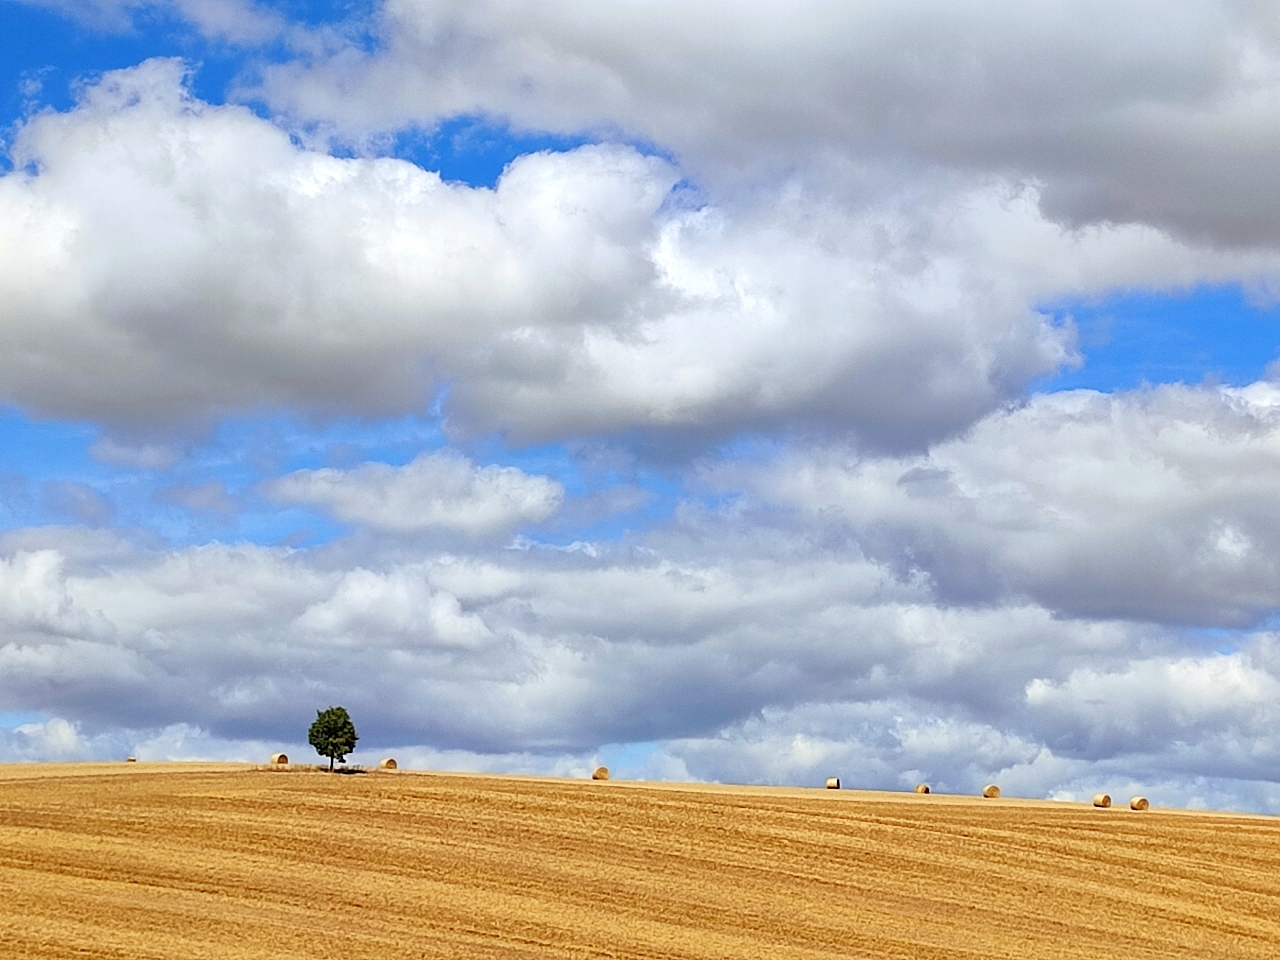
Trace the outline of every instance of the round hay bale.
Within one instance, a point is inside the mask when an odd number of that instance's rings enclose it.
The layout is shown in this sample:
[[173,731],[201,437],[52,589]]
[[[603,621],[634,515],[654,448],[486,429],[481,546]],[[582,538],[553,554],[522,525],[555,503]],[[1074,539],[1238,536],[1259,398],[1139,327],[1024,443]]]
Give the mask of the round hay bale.
[[1095,808],[1107,808],[1111,807],[1112,803],[1111,797],[1105,793],[1098,793],[1093,798],[1092,803]]
[[137,758],[133,756],[126,757],[126,763],[137,763]]
[[1000,788],[994,784],[987,784],[982,791],[981,796],[989,799],[1000,798],[1001,794]]
[[288,765],[289,759],[287,755],[283,753],[276,753],[271,755],[271,765]]
[[1135,796],[1130,801],[1130,809],[1136,811],[1145,811],[1149,809],[1149,802],[1147,798],[1140,796]]
[[840,779],[837,777],[830,777],[825,782],[826,789],[840,789]]
[[609,780],[610,774],[607,767],[602,766],[595,769],[592,774],[592,780],[605,781]]
[[919,783],[914,787],[914,792],[918,794],[928,794],[931,792],[928,784],[924,783]]
[[393,758],[388,757],[380,760],[379,764],[379,768],[385,770],[394,770],[398,769],[397,761]]

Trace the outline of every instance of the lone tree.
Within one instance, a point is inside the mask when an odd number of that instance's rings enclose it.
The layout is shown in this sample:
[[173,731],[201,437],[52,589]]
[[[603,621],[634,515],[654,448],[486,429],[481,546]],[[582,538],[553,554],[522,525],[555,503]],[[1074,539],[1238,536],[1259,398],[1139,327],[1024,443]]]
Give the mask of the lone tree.
[[330,758],[330,772],[334,767],[334,761],[344,762],[347,754],[353,751],[359,738],[352,721],[346,709],[340,706],[332,706],[327,709],[317,712],[317,717],[309,729],[308,740],[320,756]]

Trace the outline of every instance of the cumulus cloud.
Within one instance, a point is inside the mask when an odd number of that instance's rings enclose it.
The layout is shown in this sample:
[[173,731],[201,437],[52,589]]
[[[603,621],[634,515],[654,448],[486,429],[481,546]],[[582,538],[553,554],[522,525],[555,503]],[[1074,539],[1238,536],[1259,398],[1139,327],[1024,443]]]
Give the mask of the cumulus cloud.
[[1280,34],[1269,6],[1205,0],[1167,6],[1057,0],[998,12],[982,2],[857,3],[805,0],[782,7],[717,0],[691,8],[666,0],[603,6],[578,2],[533,7],[508,0],[385,0],[357,20],[307,29],[247,0],[28,0],[92,22],[117,26],[158,11],[183,19],[211,38],[251,46],[285,37],[294,57],[262,65],[259,82],[243,90],[302,125],[358,141],[415,126],[430,128],[452,117],[489,117],[519,128],[629,137],[664,146],[702,183],[727,190],[797,177],[818,188],[855,196],[898,190],[904,182],[1005,178],[1040,184],[1039,202],[1047,217],[1066,223],[1144,223],[1184,237],[1230,246],[1276,245],[1279,218],[1267,177],[1280,149],[1271,118],[1280,75]]
[[20,725],[11,730],[0,731],[0,757],[6,762],[41,761],[72,761],[99,758],[94,756],[96,746],[103,745],[89,743],[80,733],[76,725],[61,718],[56,717],[45,721]]
[[1058,758],[1035,739],[959,716],[923,714],[911,700],[877,701],[806,704],[789,709],[770,708],[711,737],[673,740],[663,745],[664,751],[681,760],[695,776],[726,781],[817,784],[840,771],[846,771],[845,782],[893,790],[908,789],[921,781],[942,792],[974,793],[996,778],[1008,789],[1041,796],[1048,785],[1057,785],[1087,765]]
[[[1088,627],[1059,627],[1036,611],[1008,611],[995,618],[919,610],[920,588],[898,583],[879,568],[861,561],[826,559],[793,566],[763,559],[741,566],[690,559],[683,563],[623,555],[505,551],[488,560],[445,555],[420,563],[325,569],[323,556],[253,547],[210,546],[137,557],[134,562],[68,576],[53,555],[19,559],[44,586],[41,592],[15,590],[6,616],[34,625],[33,636],[4,648],[5,686],[11,707],[136,728],[187,721],[227,737],[246,721],[279,735],[311,699],[340,696],[381,728],[380,739],[474,750],[570,750],[714,729],[772,701],[871,694],[887,683],[934,689],[959,673],[979,672],[983,648],[1024,646],[1038,632],[1056,638],[1092,635]],[[1020,701],[1027,677],[1013,676],[969,697],[976,709],[1008,697]],[[1120,643],[1102,631],[1087,646]],[[986,640],[977,645],[968,636],[980,621]],[[832,634],[860,639],[832,644]]]
[[[846,784],[890,790],[910,789],[916,782],[928,782],[934,790],[975,794],[986,783],[997,782],[1008,795],[1086,802],[1097,792],[1107,792],[1119,800],[1140,793],[1157,805],[1280,811],[1280,789],[1272,774],[1279,751],[1272,735],[1253,726],[1230,735],[1208,734],[1183,726],[1177,738],[1157,734],[1131,735],[1109,749],[1082,751],[1048,745],[1041,735],[1053,729],[1048,722],[1039,730],[1005,722],[991,726],[906,699],[866,702],[804,705],[788,710],[767,709],[758,716],[720,731],[717,736],[674,740],[664,743],[650,763],[673,762],[696,778],[728,781],[820,785],[827,776],[840,775]],[[1212,657],[1204,659],[1208,671],[1220,669]],[[1149,665],[1139,663],[1133,669],[1145,673]]]
[[[132,755],[141,761],[190,760],[259,762],[282,747],[281,743],[254,740],[232,740],[211,736],[208,732],[187,724],[173,724],[163,728],[138,731],[120,728],[91,734],[84,731],[81,725],[59,717],[53,717],[46,720],[22,724],[10,730],[0,730],[0,762],[29,762],[107,760],[120,760]],[[300,750],[294,756],[303,756]]]
[[455,452],[424,453],[400,468],[381,463],[367,463],[348,470],[329,468],[298,471],[266,484],[264,491],[278,502],[318,506],[341,520],[363,524],[380,531],[402,534],[439,530],[482,536],[507,533],[521,525],[538,523],[553,515],[562,503],[564,492],[562,485],[544,476],[532,476],[517,468],[492,465],[479,467]]
[[9,636],[26,633],[83,636],[99,633],[98,624],[92,609],[77,604],[66,588],[63,554],[58,549],[18,550],[0,559],[0,620]]
[[608,325],[643,298],[652,270],[644,249],[673,178],[666,163],[620,148],[585,148],[570,154],[531,156],[513,167],[496,190],[470,189],[398,160],[342,160],[300,150],[279,129],[242,108],[213,108],[192,99],[182,87],[183,65],[173,61],[151,61],[137,68],[106,75],[69,114],[43,114],[27,122],[14,143],[15,171],[0,180],[6,342],[28,357],[6,370],[7,399],[66,415],[144,422],[280,404],[340,412],[388,413],[422,410],[440,382],[436,362],[469,356],[493,337],[544,321],[550,329],[590,320]]
[[1126,744],[1147,743],[1166,737],[1178,742],[1178,761],[1167,766],[1205,773],[1250,771],[1258,778],[1267,778],[1280,750],[1277,723],[1280,718],[1280,678],[1273,672],[1276,658],[1274,637],[1263,635],[1249,651],[1226,654],[1143,659],[1111,671],[1088,666],[1076,668],[1062,681],[1033,680],[1026,688],[1026,698],[1044,735],[1074,753],[1111,754],[1123,751]]
[[463,611],[456,595],[431,587],[425,570],[398,568],[383,574],[358,568],[346,574],[329,597],[307,608],[295,621],[295,626],[304,632],[327,637],[339,637],[350,645],[389,644],[399,648],[406,646],[473,647],[493,638],[493,634],[477,614]]
[[810,522],[845,531],[867,553],[897,567],[927,572],[945,598],[966,603],[1025,595],[1065,616],[1134,618],[1176,624],[1251,626],[1280,605],[1280,512],[1280,390],[1267,382],[1241,389],[1171,385],[1111,395],[1085,391],[1039,395],[1020,408],[989,416],[961,437],[937,445],[926,454],[900,458],[865,458],[829,448],[791,454],[757,471],[724,466],[707,470],[712,485],[755,490],[763,502],[794,507]]
[[667,146],[703,181],[724,185],[801,175],[845,193],[891,188],[906,178],[1010,176],[1043,184],[1042,209],[1065,223],[1140,222],[1221,244],[1277,244],[1280,215],[1267,180],[1280,149],[1272,117],[1280,76],[1280,35],[1268,6],[1205,1],[1177,5],[1050,2],[997,10],[982,2],[748,4],[725,0],[690,7],[668,1],[608,5],[569,3],[533,7],[507,0],[432,3],[386,0],[374,20],[380,44],[327,50],[318,56],[267,67],[260,92],[278,109],[356,137],[460,115],[496,116],[526,127],[564,131],[616,130]]
[[[995,776],[1032,794],[1063,790],[1101,770],[1186,784],[1192,774],[1257,781],[1274,751],[1264,703],[1280,672],[1265,636],[1238,653],[1199,654],[1175,634],[1127,623],[1060,619],[1036,605],[940,606],[927,580],[902,574],[795,530],[762,531],[732,511],[713,515],[687,514],[676,526],[632,548],[599,544],[591,551],[508,550],[485,554],[434,554],[416,561],[371,556],[355,567],[340,546],[304,551],[221,545],[142,553],[87,567],[55,550],[6,560],[16,587],[0,597],[0,618],[20,628],[0,650],[6,709],[39,709],[80,724],[84,738],[127,731],[130,748],[188,725],[187,746],[165,748],[172,754],[231,755],[244,744],[293,744],[317,705],[341,701],[357,717],[370,750],[416,748],[423,758],[485,768],[522,755],[522,769],[575,770],[597,758],[600,744],[657,742],[656,754],[636,763],[637,772],[763,782],[803,782],[835,766],[866,786],[897,787],[916,777],[963,790]],[[1207,679],[1152,684],[1145,679],[1198,671]],[[1241,682],[1219,695],[1205,692],[1228,674]],[[1128,712],[1090,705],[1104,690],[1104,704],[1132,701]],[[1220,749],[1227,729],[1239,736],[1235,753]],[[1235,803],[1264,802],[1242,786]],[[1252,698],[1243,706],[1227,707],[1242,690]],[[1125,691],[1145,682],[1146,700]]]
[[[4,399],[47,414],[94,419],[124,433],[264,408],[370,415],[419,412],[440,394],[449,428],[459,433],[498,432],[519,443],[586,435],[716,439],[744,429],[829,429],[880,447],[909,447],[955,432],[1024,391],[1031,380],[1074,360],[1073,332],[1037,312],[1043,298],[1110,289],[1116,284],[1183,285],[1201,278],[1264,277],[1277,266],[1268,254],[1217,254],[1179,244],[1147,226],[1065,231],[1039,214],[1034,190],[989,183],[956,191],[909,192],[855,207],[779,186],[731,203],[690,206],[671,190],[681,173],[668,162],[618,145],[519,157],[492,189],[466,187],[396,159],[341,159],[299,148],[278,128],[243,108],[204,105],[185,90],[181,63],[157,60],[103,77],[68,113],[40,113],[21,126],[12,148],[16,169],[0,179],[0,292],[7,302],[0,370]],[[98,454],[119,460],[128,446],[118,441]],[[138,463],[159,463],[143,444]]]

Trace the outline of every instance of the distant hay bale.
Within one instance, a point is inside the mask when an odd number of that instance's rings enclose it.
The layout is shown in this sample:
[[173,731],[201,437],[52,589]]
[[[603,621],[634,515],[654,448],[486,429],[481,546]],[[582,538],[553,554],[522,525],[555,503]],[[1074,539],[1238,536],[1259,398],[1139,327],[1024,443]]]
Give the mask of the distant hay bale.
[[928,784],[924,783],[919,783],[914,787],[914,792],[918,794],[928,794],[931,792]]
[[283,753],[276,753],[271,755],[271,765],[289,765],[289,759],[287,755]]
[[837,777],[830,777],[825,782],[826,789],[840,789],[840,779]]
[[126,762],[131,763],[137,763],[137,758],[133,756],[126,757]]
[[397,761],[393,758],[388,757],[380,760],[379,764],[379,768],[385,770],[395,770],[398,768]]
[[982,797],[991,799],[1000,798],[1001,794],[1000,788],[994,784],[987,784],[982,791]]
[[1135,796],[1130,801],[1130,809],[1136,811],[1145,811],[1149,809],[1149,802],[1147,798],[1140,796]]
[[1112,803],[1111,797],[1105,793],[1098,793],[1093,798],[1092,802],[1094,807],[1101,808],[1107,808],[1111,807]]
[[592,774],[592,780],[605,781],[609,780],[610,774],[608,768],[602,766],[595,769]]

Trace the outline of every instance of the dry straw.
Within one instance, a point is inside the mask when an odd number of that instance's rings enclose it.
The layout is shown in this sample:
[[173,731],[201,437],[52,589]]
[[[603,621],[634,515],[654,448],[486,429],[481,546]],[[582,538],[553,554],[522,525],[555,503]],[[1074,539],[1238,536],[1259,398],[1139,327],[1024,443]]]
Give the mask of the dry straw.
[[999,798],[1001,794],[1000,788],[994,784],[987,784],[982,791],[982,797],[990,799]]
[[1130,809],[1137,811],[1145,811],[1149,809],[1149,802],[1147,798],[1140,796],[1135,796],[1130,801]]
[[283,753],[276,753],[271,755],[271,765],[288,765],[289,761],[288,756]]
[[919,783],[914,787],[914,792],[918,794],[930,794],[930,788],[928,784],[924,783]]
[[385,770],[395,770],[398,768],[397,761],[393,758],[388,757],[380,760],[379,764],[379,768]]
[[1111,807],[1112,803],[1111,797],[1105,793],[1098,793],[1093,798],[1093,806],[1099,808],[1107,808]]
[[830,777],[825,782],[826,789],[840,789],[840,779],[837,777]]
[[599,781],[606,781],[609,779],[610,775],[608,768],[602,766],[595,769],[592,774],[592,779]]

